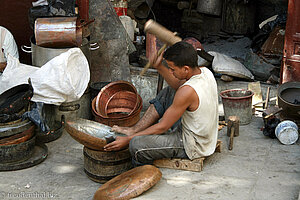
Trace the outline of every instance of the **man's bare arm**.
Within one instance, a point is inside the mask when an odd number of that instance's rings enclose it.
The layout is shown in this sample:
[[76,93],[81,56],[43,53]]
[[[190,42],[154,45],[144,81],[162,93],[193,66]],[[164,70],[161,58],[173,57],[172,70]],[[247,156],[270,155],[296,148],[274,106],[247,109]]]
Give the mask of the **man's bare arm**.
[[170,128],[171,128],[173,124],[180,119],[180,118],[186,110],[191,104],[193,100],[195,93],[195,92],[192,88],[188,86],[185,86],[177,90],[172,105],[168,108],[159,122],[159,123],[155,124],[144,130],[132,135],[131,138],[135,136],[142,135],[161,134],[165,132]]
[[168,84],[170,86],[176,90],[185,82],[184,80],[180,80],[175,77],[174,76],[166,66],[164,66],[162,62],[163,58],[163,53],[159,56],[158,57],[156,53],[152,55],[151,55],[150,59],[150,63],[151,63],[153,67],[157,69],[158,73],[162,75],[164,79]]

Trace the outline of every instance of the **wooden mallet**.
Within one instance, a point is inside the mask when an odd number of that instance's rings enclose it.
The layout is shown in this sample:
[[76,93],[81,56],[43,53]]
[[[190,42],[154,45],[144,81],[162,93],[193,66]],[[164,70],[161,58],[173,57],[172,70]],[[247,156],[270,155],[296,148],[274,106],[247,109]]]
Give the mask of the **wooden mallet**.
[[[154,35],[160,40],[165,43],[162,48],[158,51],[158,56],[165,50],[167,46],[170,46],[182,40],[181,38],[177,36],[172,32],[167,29],[158,23],[150,19],[146,22],[144,27],[144,31]],[[140,74],[142,76],[148,69],[151,65],[150,62],[148,62],[143,69]]]

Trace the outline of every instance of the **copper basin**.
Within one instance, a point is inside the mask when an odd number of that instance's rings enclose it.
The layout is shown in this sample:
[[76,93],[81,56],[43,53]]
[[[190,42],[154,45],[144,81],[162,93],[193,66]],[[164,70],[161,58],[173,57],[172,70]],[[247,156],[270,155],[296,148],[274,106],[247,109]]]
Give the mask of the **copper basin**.
[[112,117],[104,118],[100,116],[97,112],[95,108],[96,104],[96,98],[93,99],[92,104],[92,113],[95,118],[96,121],[107,125],[110,126],[116,125],[121,126],[128,127],[132,126],[138,122],[140,118],[140,113],[142,109],[142,98],[138,94],[139,101],[137,109],[136,109],[129,115],[125,115],[122,113],[114,113]]
[[114,113],[119,112],[124,114],[125,115],[129,115],[133,113],[137,108],[139,104],[139,100],[137,92],[135,87],[130,83],[126,81],[116,81],[110,83],[101,89],[96,98],[95,107],[97,113],[103,118],[107,118],[111,117],[112,113]]
[[105,112],[107,115],[109,117],[115,114],[116,113],[121,113],[125,115],[129,115],[136,109],[137,101],[137,94],[129,91],[120,91],[116,93],[115,93],[107,103],[105,107]]

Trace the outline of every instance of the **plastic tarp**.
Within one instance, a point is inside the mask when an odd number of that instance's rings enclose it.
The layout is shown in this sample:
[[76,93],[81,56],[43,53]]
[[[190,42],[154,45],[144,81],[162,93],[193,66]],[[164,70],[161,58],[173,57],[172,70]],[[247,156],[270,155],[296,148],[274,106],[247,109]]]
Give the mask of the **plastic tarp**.
[[17,85],[27,83],[29,78],[31,79],[32,86],[34,90],[34,94],[31,100],[35,102],[41,102],[49,104],[59,105],[64,102],[70,102],[78,100],[84,93],[88,85],[90,78],[89,64],[85,56],[79,48],[72,48],[67,51],[52,59],[40,68],[34,67],[29,65],[21,64],[16,58],[9,56],[7,65],[0,79],[1,84],[0,87],[0,93],[1,93]]

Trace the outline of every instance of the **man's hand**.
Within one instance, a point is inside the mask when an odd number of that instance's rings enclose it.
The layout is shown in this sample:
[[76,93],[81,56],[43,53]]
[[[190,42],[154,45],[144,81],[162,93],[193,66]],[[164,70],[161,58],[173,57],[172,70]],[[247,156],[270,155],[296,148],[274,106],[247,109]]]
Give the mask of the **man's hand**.
[[104,146],[104,150],[107,151],[117,151],[125,148],[128,147],[130,140],[130,138],[128,137],[116,137],[115,141],[108,144]]
[[123,127],[115,125],[111,128],[111,131],[127,135],[128,136],[135,134],[136,132],[133,127]]

